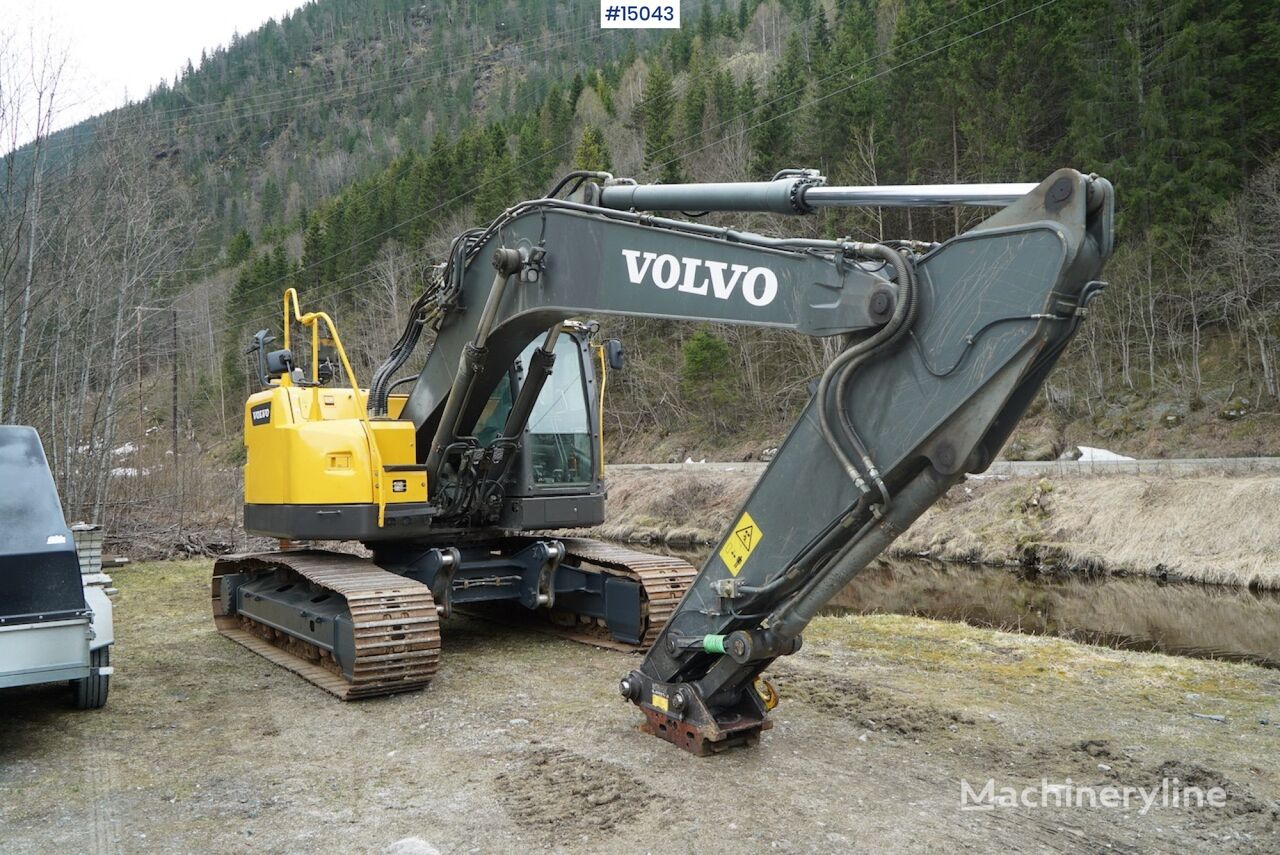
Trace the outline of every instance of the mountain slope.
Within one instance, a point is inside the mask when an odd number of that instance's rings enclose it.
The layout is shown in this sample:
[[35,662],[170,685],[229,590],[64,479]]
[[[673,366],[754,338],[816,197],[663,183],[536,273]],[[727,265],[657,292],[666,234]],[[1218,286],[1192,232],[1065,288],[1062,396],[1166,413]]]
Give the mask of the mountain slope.
[[[427,266],[441,257],[449,237],[546,188],[551,178],[576,165],[649,180],[743,180],[797,165],[816,165],[836,183],[1035,180],[1066,163],[1114,178],[1121,205],[1121,247],[1108,272],[1113,284],[1020,444],[1049,450],[1086,436],[1151,453],[1187,453],[1212,444],[1243,451],[1274,451],[1280,230],[1279,103],[1272,92],[1280,53],[1280,11],[1246,14],[1240,4],[1103,0],[740,0],[685,3],[682,31],[599,31],[593,6],[537,0],[318,1],[217,51],[147,99],[10,155],[14,180],[2,204],[0,406],[60,438],[59,476],[75,506],[94,516],[165,507],[209,463],[233,453],[247,378],[241,347],[253,329],[276,326],[279,291],[293,284],[309,304],[335,312],[363,378],[394,340]],[[826,359],[822,345],[766,332],[614,320],[633,358],[611,390],[612,442],[626,455],[741,452],[776,441]],[[851,211],[789,221],[765,216],[711,219],[771,232],[942,239],[979,221],[981,211]],[[120,438],[147,439],[154,466],[117,466],[111,450]],[[159,436],[188,466],[185,474],[166,462]],[[148,476],[110,477],[121,468],[153,469]],[[231,482],[216,506],[235,509]]]

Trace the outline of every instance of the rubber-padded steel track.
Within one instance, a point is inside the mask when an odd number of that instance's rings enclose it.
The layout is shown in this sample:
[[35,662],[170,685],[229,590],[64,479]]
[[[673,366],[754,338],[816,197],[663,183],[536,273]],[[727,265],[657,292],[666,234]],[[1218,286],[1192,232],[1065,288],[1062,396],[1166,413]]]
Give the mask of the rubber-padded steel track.
[[595,637],[576,639],[625,650],[647,650],[656,639],[697,574],[697,570],[687,562],[674,556],[651,554],[592,539],[582,538],[560,538],[566,549],[566,560],[594,565],[604,572],[638,581],[644,589],[646,629],[640,645],[630,645]]
[[[424,689],[437,670],[440,652],[440,637],[437,612],[429,587],[386,571],[364,559],[333,553],[299,551],[235,555],[219,558],[213,569],[212,602],[216,627],[224,635],[345,700]],[[257,573],[280,571],[344,598],[351,614],[356,656],[349,681],[328,651],[241,615],[226,615],[221,602],[222,577],[234,573]]]

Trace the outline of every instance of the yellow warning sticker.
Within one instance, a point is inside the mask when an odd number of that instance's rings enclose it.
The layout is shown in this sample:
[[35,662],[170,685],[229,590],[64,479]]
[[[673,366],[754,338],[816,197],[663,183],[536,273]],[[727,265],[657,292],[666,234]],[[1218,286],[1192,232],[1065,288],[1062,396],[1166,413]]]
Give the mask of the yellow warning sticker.
[[669,708],[667,696],[656,693],[653,693],[651,699],[651,706],[666,712]]
[[763,538],[763,533],[748,512],[744,512],[719,552],[719,555],[731,574],[736,576],[754,549]]

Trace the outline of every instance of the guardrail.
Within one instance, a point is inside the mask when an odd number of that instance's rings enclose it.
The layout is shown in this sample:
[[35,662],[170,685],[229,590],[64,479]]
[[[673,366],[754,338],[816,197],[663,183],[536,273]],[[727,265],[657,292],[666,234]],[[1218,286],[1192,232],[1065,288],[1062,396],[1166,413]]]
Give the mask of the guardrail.
[[[1280,457],[1255,457],[1251,458],[1202,458],[1114,460],[997,461],[979,477],[1025,476],[1192,475],[1239,475],[1280,473]],[[767,467],[766,462],[737,462],[610,464],[610,471],[628,470],[749,472],[758,476]]]

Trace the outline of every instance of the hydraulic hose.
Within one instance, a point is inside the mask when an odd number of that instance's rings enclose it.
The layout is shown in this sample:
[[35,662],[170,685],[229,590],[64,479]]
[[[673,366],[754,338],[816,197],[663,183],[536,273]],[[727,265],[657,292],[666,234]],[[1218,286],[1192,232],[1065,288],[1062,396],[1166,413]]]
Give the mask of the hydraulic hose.
[[504,247],[495,251],[493,261],[495,276],[472,341],[465,346],[438,425],[426,462],[429,480],[437,477],[447,448],[451,447],[458,437],[460,423],[473,390],[473,381],[483,368],[487,353],[487,342],[510,278],[519,271],[522,261],[518,251]]
[[[822,376],[817,393],[820,431],[850,477],[862,492],[868,492],[867,481],[831,425],[830,398],[831,383],[836,382],[838,391],[842,391],[855,371],[882,348],[892,343],[914,321],[916,300],[914,275],[902,254],[880,244],[854,244],[854,250],[864,255],[881,259],[894,266],[899,286],[899,298],[889,322],[873,335],[847,349],[834,359]],[[886,500],[887,491],[865,447],[851,426],[841,423],[848,441],[866,469],[866,477],[873,480]],[[836,402],[844,418],[842,399]]]
[[[850,363],[844,368],[836,386],[836,406],[846,438],[857,452],[870,477],[876,485],[885,504],[891,499],[882,478],[852,423],[847,402],[852,374],[865,362],[865,358]],[[897,258],[890,261],[895,267],[902,281],[909,285],[903,292],[903,298],[908,304],[905,317],[889,337],[877,350],[881,350],[892,346],[911,330],[918,312],[918,283],[915,270],[898,251],[889,248],[888,252]]]
[[400,338],[385,361],[380,365],[371,381],[367,404],[370,416],[381,417],[387,415],[387,401],[390,391],[389,378],[406,363],[416,347],[427,319],[422,313],[420,306],[415,305],[411,318]]
[[771,630],[783,638],[795,638],[830,599],[850,582],[868,563],[879,555],[954,483],[962,476],[945,476],[928,466],[904,486],[895,502],[880,516],[873,516],[808,584],[770,615],[768,622]]

